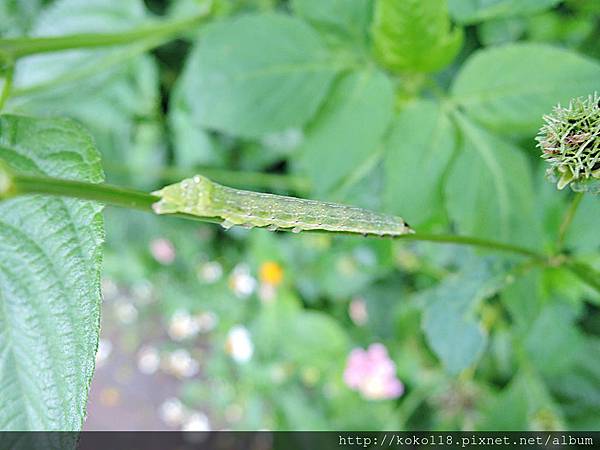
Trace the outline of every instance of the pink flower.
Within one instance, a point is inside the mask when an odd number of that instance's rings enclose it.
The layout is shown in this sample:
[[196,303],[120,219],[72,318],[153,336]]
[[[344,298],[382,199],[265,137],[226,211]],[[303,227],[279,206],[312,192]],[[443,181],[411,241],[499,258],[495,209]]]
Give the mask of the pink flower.
[[349,355],[344,374],[344,380],[347,386],[354,390],[359,391],[363,397],[372,400],[391,399],[399,397],[404,392],[404,386],[396,376],[396,368],[394,362],[389,358],[387,350],[383,344],[378,343],[374,343],[366,350],[359,348],[353,349]]
[[167,265],[171,264],[175,258],[175,249],[171,241],[167,239],[163,238],[159,238],[151,241],[150,246],[150,250],[152,255],[156,261],[162,264]]

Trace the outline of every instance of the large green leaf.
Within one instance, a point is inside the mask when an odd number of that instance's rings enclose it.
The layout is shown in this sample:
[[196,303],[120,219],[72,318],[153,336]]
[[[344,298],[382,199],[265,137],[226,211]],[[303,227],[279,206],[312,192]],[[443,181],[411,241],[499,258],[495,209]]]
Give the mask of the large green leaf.
[[324,192],[334,187],[346,176],[366,161],[379,146],[382,137],[392,117],[393,107],[393,87],[387,76],[378,71],[369,70],[349,74],[337,83],[331,95],[313,122],[306,131],[303,145],[297,150],[300,167],[307,173],[317,191]]
[[446,5],[446,0],[377,0],[372,28],[375,54],[384,66],[394,71],[404,71],[431,72],[442,68],[453,60],[460,49],[463,41],[462,29],[458,28],[451,30]]
[[204,126],[240,136],[257,137],[272,132],[301,127],[312,117],[324,98],[334,77],[345,66],[324,48],[317,33],[300,19],[278,14],[253,14],[212,24],[201,37],[187,63],[181,83],[181,91],[188,99],[196,122]]
[[[530,329],[525,340],[525,348],[529,356],[529,359],[542,375],[554,375],[562,373],[571,367],[577,354],[583,351],[582,339],[575,326],[575,314],[573,308],[563,304],[555,304],[547,306],[530,326]],[[521,301],[525,302],[528,300],[525,296]],[[555,357],[562,354],[560,358]]]
[[532,138],[542,124],[542,116],[550,112],[552,107],[558,103],[566,103],[573,97],[588,95],[598,89],[598,81],[600,77],[600,64],[571,51],[540,44],[512,44],[505,46],[480,50],[471,56],[462,68],[452,87],[452,96],[470,117],[492,128],[503,132],[527,135]]
[[523,15],[528,15],[548,9],[558,4],[562,0],[462,0],[448,0],[448,4],[449,10],[453,18],[458,22],[467,24],[485,20]]
[[463,147],[460,154],[452,166],[446,184],[447,207],[451,218],[456,222],[460,233],[520,244],[531,247],[536,246],[539,239],[539,227],[537,219],[533,214],[534,199],[531,174],[528,161],[518,149],[479,127],[463,116],[457,115],[459,125],[463,135]]
[[[0,410],[0,430],[79,430],[83,423],[88,392],[94,368],[99,329],[101,244],[104,236],[100,205],[92,202],[63,198],[31,195],[0,202],[0,396],[2,403]],[[59,119],[35,119],[18,116],[1,116],[0,121],[0,157],[17,171],[33,175],[43,175],[98,183],[103,180],[99,157],[90,137],[81,127],[70,121]]]
[[484,261],[469,264],[459,273],[448,277],[441,283],[434,288],[420,295],[424,305],[424,313],[422,325],[427,341],[437,355],[442,361],[448,372],[455,374],[475,363],[481,355],[487,342],[487,337],[481,325],[475,316],[475,310],[481,301],[495,292],[498,285],[493,273],[492,267]]
[[416,226],[426,221],[440,211],[442,203],[441,186],[442,176],[455,149],[456,141],[454,128],[448,116],[438,103],[422,99],[406,106],[395,121],[391,132],[385,146],[385,171],[384,200],[386,209],[393,213],[402,215],[411,225]]

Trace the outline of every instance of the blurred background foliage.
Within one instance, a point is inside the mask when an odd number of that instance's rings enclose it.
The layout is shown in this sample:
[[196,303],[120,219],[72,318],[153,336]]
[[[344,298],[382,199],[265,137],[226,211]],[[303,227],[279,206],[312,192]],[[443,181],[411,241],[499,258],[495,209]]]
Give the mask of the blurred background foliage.
[[[151,39],[109,49],[68,51],[28,57],[18,62],[8,111],[26,114],[70,116],[91,130],[101,151],[108,181],[149,190],[198,172],[233,186],[349,203],[401,215],[420,232],[453,232],[515,243],[543,252],[556,252],[557,232],[571,195],[546,182],[533,137],[553,104],[598,90],[600,78],[600,5],[595,0],[404,0],[216,0],[211,23],[156,49]],[[600,295],[564,270],[538,266],[521,258],[450,245],[232,229],[108,208],[102,333],[86,428],[91,429],[504,429],[598,429],[600,417]],[[204,6],[202,0],[0,0],[0,34],[41,36],[125,30],[155,19],[191,15]],[[585,198],[566,238],[566,249],[600,269],[597,199]],[[353,383],[351,371],[361,375],[365,383]],[[394,380],[402,382],[402,392],[392,390]]]

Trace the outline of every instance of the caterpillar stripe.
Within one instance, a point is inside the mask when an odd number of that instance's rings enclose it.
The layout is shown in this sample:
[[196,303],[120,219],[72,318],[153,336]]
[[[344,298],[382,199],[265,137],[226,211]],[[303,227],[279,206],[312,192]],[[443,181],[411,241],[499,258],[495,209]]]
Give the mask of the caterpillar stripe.
[[402,218],[374,212],[361,208],[334,203],[235,189],[220,185],[198,174],[192,178],[167,186],[152,194],[162,198],[152,206],[156,214],[185,213],[201,217],[222,218],[222,226],[227,229],[235,225],[250,227],[265,227],[272,231],[280,229],[295,232],[306,230],[321,230],[382,236],[397,236],[414,232]]

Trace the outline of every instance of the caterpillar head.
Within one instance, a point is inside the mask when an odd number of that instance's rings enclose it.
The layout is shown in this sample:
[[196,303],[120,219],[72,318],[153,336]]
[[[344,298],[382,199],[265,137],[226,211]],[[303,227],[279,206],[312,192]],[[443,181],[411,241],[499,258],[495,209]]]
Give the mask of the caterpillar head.
[[557,188],[562,189],[569,184],[573,190],[590,191],[595,191],[600,183],[600,96],[596,93],[586,98],[578,98],[571,101],[568,107],[555,106],[552,114],[544,117],[545,123],[537,137],[538,146],[542,151],[542,156],[550,166],[547,171],[549,178],[557,183]]
[[152,193],[162,199],[153,204],[153,209],[157,214],[182,213],[198,213],[207,210],[210,203],[210,193],[212,189],[212,182],[203,176],[196,175],[194,177],[165,187],[159,190]]

